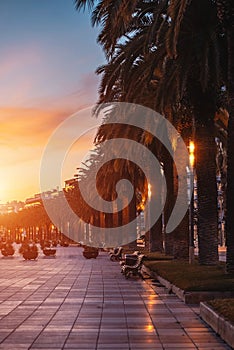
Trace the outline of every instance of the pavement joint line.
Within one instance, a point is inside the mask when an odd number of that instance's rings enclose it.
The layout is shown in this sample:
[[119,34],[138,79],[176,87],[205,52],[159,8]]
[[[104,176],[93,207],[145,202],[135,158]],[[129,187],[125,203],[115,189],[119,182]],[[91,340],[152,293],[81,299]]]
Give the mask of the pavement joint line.
[[[52,294],[55,288],[51,290],[47,296],[45,296],[41,303],[34,309],[33,313],[29,315],[20,325],[22,325],[25,321],[26,320],[28,320],[37,310],[38,312],[38,310],[48,298],[48,296]],[[46,324],[43,324],[43,327],[41,331],[38,335],[34,340],[34,341],[29,348],[30,349],[32,345],[33,345],[36,340],[44,330],[49,323],[50,321],[56,313],[58,309],[57,309]],[[49,281],[47,279],[38,289],[44,285]],[[32,295],[34,294],[34,290],[31,294]],[[48,278],[51,279],[51,278],[52,277]],[[62,305],[61,303],[60,307]],[[64,275],[64,277],[63,280],[65,277]],[[60,283],[59,281],[58,284]],[[46,275],[46,272],[45,273]]]
[[96,349],[94,350],[98,349],[98,345],[100,337],[100,333],[102,322],[103,316],[103,312],[105,305],[104,292],[104,288],[105,282],[104,284],[103,270],[101,270],[102,274],[101,272],[102,280],[103,289],[102,304],[102,310],[100,318],[99,327],[99,329],[96,341]]
[[[127,350],[147,350],[158,349],[162,350],[189,349],[231,349],[202,322],[197,309],[184,304],[173,294],[168,294],[165,288],[150,285],[151,279],[130,278],[126,280],[120,272],[119,264],[110,262],[106,252],[100,252],[96,260],[85,259],[82,255],[82,249],[77,247],[58,248],[56,259],[44,259],[39,256],[37,264],[28,264],[32,269],[26,269],[19,256],[7,261],[0,258],[0,275],[5,274],[4,290],[0,291],[0,297],[7,301],[13,300],[13,309],[8,312],[8,303],[0,309],[7,314],[0,320],[0,349],[19,350],[23,349],[66,350],[102,350],[106,349]],[[18,290],[6,284],[8,276],[16,282],[18,277]],[[24,273],[20,273],[22,265]],[[191,321],[189,315],[194,315]],[[35,287],[36,281],[40,285]]]
[[[199,348],[194,341],[192,337],[191,337],[186,329],[186,327],[183,327],[180,321],[173,313],[171,309],[168,304],[169,303],[164,302],[164,304],[170,313],[175,319],[178,323],[182,329],[191,341],[195,349],[200,349]],[[152,281],[157,279],[154,278],[147,278],[146,283],[150,285],[150,287],[155,291],[153,292],[157,293],[160,299],[163,300],[161,297],[160,292],[157,292],[158,287],[159,288],[163,288],[165,290],[167,290],[165,286],[161,285],[161,286],[154,285],[154,283],[152,283]],[[199,320],[200,318],[201,323],[203,323],[207,328],[207,326],[200,316],[193,310],[191,306],[187,304],[185,307],[190,309]],[[182,302],[180,299],[180,303],[183,303],[182,305],[184,305],[183,300]],[[159,337],[160,340],[160,335],[157,333]],[[171,294],[170,290],[168,293]],[[163,347],[163,342],[162,345]],[[151,318],[151,315],[150,316]],[[164,350],[164,347],[163,348]]]
[[[78,318],[82,309],[82,307],[84,304],[86,296],[88,291],[88,287],[90,283],[91,276],[91,272],[89,275],[89,277],[87,287],[85,291],[85,296],[84,294],[83,300],[81,304],[81,306],[77,315],[67,336],[64,342],[62,349],[63,350],[66,345],[67,340],[68,340],[70,335],[72,334],[72,330],[74,326],[75,325]],[[73,284],[74,287],[75,283],[76,282],[77,282],[79,275],[78,275],[74,283]],[[97,346],[97,341],[96,343],[96,348]],[[84,263],[83,266],[84,268]]]
[[[13,331],[9,333],[2,341],[5,341],[9,336],[15,332],[17,328],[23,324],[32,314],[31,314],[23,320],[22,321],[17,327],[12,330]],[[24,303],[24,299],[20,304],[10,311],[11,312],[7,314],[2,317],[3,318],[5,318],[9,316],[13,311],[17,309],[18,306]],[[17,292],[16,292],[12,295],[8,297],[10,298],[7,298],[7,300],[11,298],[12,296],[17,294]],[[43,302],[42,300],[42,303],[38,305],[38,306],[34,312],[36,311]],[[35,291],[31,291],[33,292],[29,295],[33,295]],[[45,298],[44,301],[46,298],[45,296]],[[0,292],[1,294],[1,290]],[[12,287],[12,284],[11,285]]]
[[[123,304],[125,319],[126,324],[128,327],[128,321],[127,317],[126,306],[124,302],[124,297],[122,292],[121,291],[120,285],[118,285],[120,289],[120,292]],[[130,340],[129,329],[127,326],[127,332],[128,342],[129,346],[128,349],[131,350],[130,344]]]
[[[65,296],[62,303],[62,305],[61,303],[59,307],[51,317],[47,323],[38,335],[34,340],[30,347],[28,348],[31,349],[32,347],[43,332],[47,326],[53,318],[64,303],[64,301],[66,298]],[[64,275],[63,279],[58,282],[56,286],[58,286],[61,282],[62,281],[68,276]],[[54,291],[56,287],[54,287],[54,288],[50,293],[49,295],[51,295]],[[66,296],[69,294],[70,290],[70,288],[69,288],[66,294]],[[74,285],[79,275],[78,275],[74,282],[73,281],[73,285]],[[49,298],[46,297],[44,300],[44,301]],[[72,266],[71,265],[70,271],[72,270]],[[64,345],[66,341],[65,339],[64,343]],[[62,268],[61,269],[62,271]]]

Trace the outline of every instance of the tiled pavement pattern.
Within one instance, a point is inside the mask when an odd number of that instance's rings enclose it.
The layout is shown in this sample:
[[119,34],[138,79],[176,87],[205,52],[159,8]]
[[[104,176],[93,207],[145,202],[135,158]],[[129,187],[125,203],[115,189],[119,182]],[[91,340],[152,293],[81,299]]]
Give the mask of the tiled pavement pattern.
[[120,272],[120,268],[118,263],[110,261],[107,253],[101,252],[97,259],[85,259],[82,255],[82,249],[77,247],[70,247],[66,248],[58,247],[56,258],[47,258],[40,255],[37,261],[25,261],[17,254],[11,258],[0,257],[0,349],[37,349],[122,350],[148,350],[155,349],[176,350],[191,349],[208,350],[231,349],[202,322],[196,313],[197,309],[193,309],[187,306],[175,296],[167,293],[163,287],[154,283],[149,279],[143,280],[135,278],[126,280]]

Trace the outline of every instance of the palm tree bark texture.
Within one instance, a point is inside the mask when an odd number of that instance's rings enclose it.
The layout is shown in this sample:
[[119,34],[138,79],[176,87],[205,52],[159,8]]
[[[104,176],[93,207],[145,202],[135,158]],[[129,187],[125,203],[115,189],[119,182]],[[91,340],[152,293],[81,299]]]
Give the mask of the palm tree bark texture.
[[227,250],[226,269],[228,273],[234,273],[234,208],[234,4],[230,0],[229,5],[229,11],[230,21],[227,32],[228,46],[228,86],[229,108],[228,136],[227,159],[227,212]]
[[208,126],[196,126],[196,163],[197,185],[198,207],[202,205],[202,209],[198,210],[198,234],[199,262],[201,264],[208,265],[217,264],[218,260],[218,239],[217,204],[214,200],[212,193],[217,193],[216,175],[216,164],[214,156],[216,148],[214,137]]

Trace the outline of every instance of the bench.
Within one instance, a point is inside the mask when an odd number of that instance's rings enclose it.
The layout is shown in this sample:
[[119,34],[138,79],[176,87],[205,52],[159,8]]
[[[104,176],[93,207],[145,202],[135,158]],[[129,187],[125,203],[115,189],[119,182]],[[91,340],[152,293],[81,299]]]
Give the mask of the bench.
[[110,254],[110,260],[113,261],[120,261],[122,258],[123,247],[118,247],[118,250],[117,248],[116,252]]
[[122,265],[122,269],[121,271],[125,276],[125,278],[129,278],[131,276],[137,276],[142,277],[141,270],[143,262],[143,258],[146,256],[143,254],[138,254],[137,257],[136,262],[132,265],[128,265],[126,264]]
[[137,259],[137,256],[142,253],[138,252],[140,251],[134,251],[133,253],[129,254],[125,254],[123,260],[119,262],[119,263],[121,267],[121,270],[124,265],[134,265]]

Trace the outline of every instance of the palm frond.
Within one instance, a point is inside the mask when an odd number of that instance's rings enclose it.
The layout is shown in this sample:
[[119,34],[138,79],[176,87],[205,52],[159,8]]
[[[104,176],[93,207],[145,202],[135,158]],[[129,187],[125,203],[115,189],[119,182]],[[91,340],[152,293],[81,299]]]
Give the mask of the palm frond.
[[80,11],[83,8],[84,11],[86,7],[87,6],[90,11],[94,6],[95,2],[95,0],[74,0],[74,2],[76,10]]
[[183,21],[186,9],[191,0],[171,0],[169,4],[168,10],[168,14],[171,20],[170,25],[169,31],[168,31],[166,39],[166,45],[168,54],[170,58],[175,58],[177,55],[177,47],[178,39],[180,32],[182,21]]

